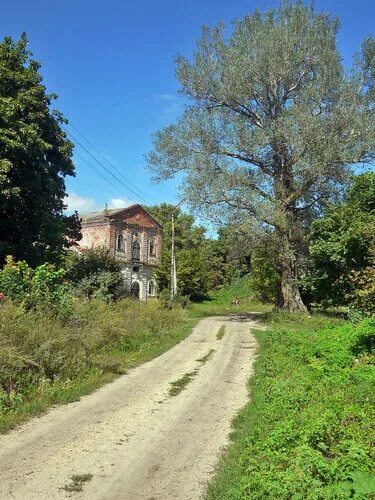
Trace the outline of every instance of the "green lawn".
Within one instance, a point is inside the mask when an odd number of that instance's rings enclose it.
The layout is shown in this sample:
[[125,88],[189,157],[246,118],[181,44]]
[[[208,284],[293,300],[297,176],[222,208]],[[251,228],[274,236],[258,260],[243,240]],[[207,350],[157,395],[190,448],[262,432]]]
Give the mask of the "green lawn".
[[375,431],[375,381],[374,350],[375,322],[368,320],[355,326],[341,320],[315,315],[311,318],[294,315],[272,313],[267,315],[268,330],[255,332],[260,347],[254,375],[249,382],[251,400],[235,419],[231,445],[221,461],[215,478],[208,488],[206,500],[269,499],[320,499],[375,498]]

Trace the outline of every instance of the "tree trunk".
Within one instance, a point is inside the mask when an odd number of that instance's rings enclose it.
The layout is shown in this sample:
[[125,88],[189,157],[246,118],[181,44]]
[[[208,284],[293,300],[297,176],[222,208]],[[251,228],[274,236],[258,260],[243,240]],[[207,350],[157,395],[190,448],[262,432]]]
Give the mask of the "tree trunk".
[[299,312],[308,313],[308,311],[302,300],[298,284],[298,274],[297,257],[291,241],[288,234],[279,234],[278,243],[279,243],[278,254],[278,269],[280,277],[280,281],[278,293],[276,299],[276,307],[279,309],[290,312]]

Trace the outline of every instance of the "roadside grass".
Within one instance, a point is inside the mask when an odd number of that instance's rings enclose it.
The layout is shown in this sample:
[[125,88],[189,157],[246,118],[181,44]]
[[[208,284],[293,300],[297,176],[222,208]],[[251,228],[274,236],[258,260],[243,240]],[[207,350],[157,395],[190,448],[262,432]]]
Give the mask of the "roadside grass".
[[61,489],[66,491],[69,492],[78,492],[82,491],[83,487],[83,484],[87,482],[92,480],[93,476],[92,474],[81,474],[79,475],[75,475],[71,476],[71,483],[68,484],[61,488]]
[[219,330],[216,336],[217,340],[221,340],[225,334],[225,325],[222,325]]
[[18,357],[6,358],[7,350],[1,347],[12,348],[11,353],[34,359],[42,375],[26,368],[13,378],[11,389],[8,394],[0,389],[0,433],[5,433],[33,416],[39,415],[54,405],[67,403],[78,400],[124,373],[129,369],[154,358],[166,351],[185,338],[191,331],[199,319],[190,317],[183,309],[165,310],[156,301],[141,303],[126,300],[113,304],[97,301],[76,304],[74,317],[66,324],[61,324],[57,318],[32,312],[26,313],[13,304],[6,304],[0,307],[0,367],[4,363],[14,363]]
[[[271,304],[265,304],[256,300],[250,286],[250,282],[247,276],[244,276],[223,287],[217,291],[209,293],[208,298],[193,304],[189,312],[189,316],[193,318],[198,318],[210,316],[222,316],[234,314],[238,314],[250,312],[270,312],[273,307]],[[232,305],[231,302],[235,299],[239,300],[239,305]]]
[[375,322],[367,319],[356,326],[341,319],[319,314],[310,316],[274,313],[266,314],[268,329],[255,332],[259,347],[254,376],[249,381],[251,400],[235,419],[230,444],[219,465],[215,476],[206,493],[205,500],[271,499],[275,498],[297,500],[322,499],[375,498],[375,432],[374,428],[375,414]]

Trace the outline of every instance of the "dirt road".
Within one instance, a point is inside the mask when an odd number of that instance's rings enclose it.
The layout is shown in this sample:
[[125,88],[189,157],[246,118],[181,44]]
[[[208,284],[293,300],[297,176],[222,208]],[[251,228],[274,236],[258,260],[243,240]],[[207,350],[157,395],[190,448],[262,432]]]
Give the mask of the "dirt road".
[[[53,409],[42,417],[33,420],[7,435],[0,437],[0,499],[36,500],[72,498],[81,499],[157,500],[176,499],[187,500],[200,498],[228,438],[231,420],[248,399],[247,381],[251,373],[256,345],[251,330],[255,323],[252,317],[235,316],[224,318],[209,318],[201,321],[188,338],[161,356],[136,368],[78,402]],[[79,475],[77,492],[68,492],[63,488],[72,484],[71,475]],[[172,397],[169,392],[172,387],[178,393]]]

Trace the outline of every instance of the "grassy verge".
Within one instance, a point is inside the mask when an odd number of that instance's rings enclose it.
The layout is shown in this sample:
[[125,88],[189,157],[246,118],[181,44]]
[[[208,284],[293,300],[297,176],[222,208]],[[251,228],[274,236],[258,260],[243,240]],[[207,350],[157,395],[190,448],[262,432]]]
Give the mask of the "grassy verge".
[[127,301],[111,304],[100,301],[93,301],[86,303],[76,303],[74,316],[67,322],[62,322],[45,312],[26,312],[16,305],[9,303],[0,307],[0,366],[3,389],[0,388],[0,433],[6,432],[33,416],[40,414],[54,405],[72,402],[102,386],[128,370],[161,354],[179,342],[189,334],[198,319],[188,317],[187,312],[179,309],[173,310],[165,310],[156,302],[142,303]]
[[260,347],[254,375],[250,382],[251,400],[235,420],[232,441],[218,468],[216,476],[207,491],[206,500],[257,499],[318,499],[375,498],[374,443],[375,402],[374,397],[375,378],[374,353],[375,322],[366,321],[356,326],[319,315],[309,318],[272,313],[268,315],[269,329],[256,334]]
[[[194,303],[189,313],[191,318],[204,317],[218,315],[224,315],[252,312],[270,312],[273,306],[269,304],[263,304],[257,301],[252,298],[253,294],[247,277],[243,277],[217,291],[210,293],[207,299]],[[239,305],[232,305],[231,302],[235,299],[239,300]]]

